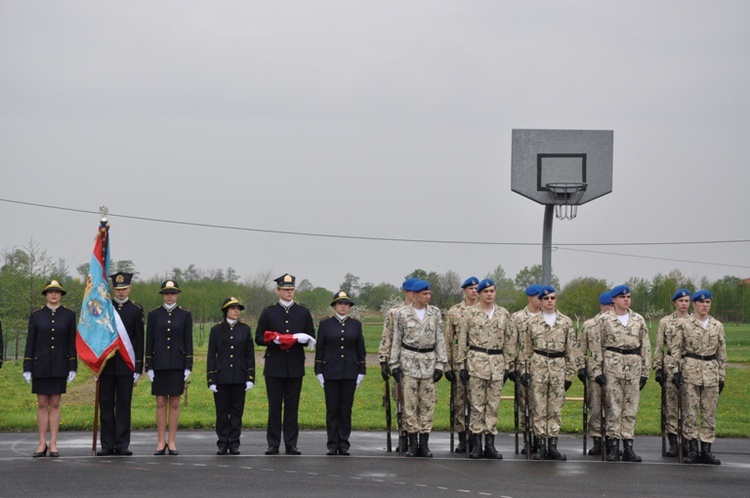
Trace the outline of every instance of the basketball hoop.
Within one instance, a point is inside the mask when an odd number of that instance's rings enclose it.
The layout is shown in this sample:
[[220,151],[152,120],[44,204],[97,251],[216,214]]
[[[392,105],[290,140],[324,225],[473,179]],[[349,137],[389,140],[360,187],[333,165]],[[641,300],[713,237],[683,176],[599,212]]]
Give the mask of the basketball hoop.
[[571,220],[575,218],[577,214],[577,208],[584,193],[587,187],[587,183],[577,182],[557,182],[553,183],[547,183],[545,186],[549,196],[555,206],[555,213],[557,218],[561,220]]

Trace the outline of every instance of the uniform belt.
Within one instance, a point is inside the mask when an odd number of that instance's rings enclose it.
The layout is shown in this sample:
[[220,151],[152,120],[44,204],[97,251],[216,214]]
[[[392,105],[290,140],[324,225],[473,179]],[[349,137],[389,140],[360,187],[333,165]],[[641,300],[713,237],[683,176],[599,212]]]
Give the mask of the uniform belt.
[[479,347],[474,345],[469,345],[469,349],[474,351],[483,352],[489,355],[496,355],[503,354],[503,349],[491,349]]
[[561,358],[565,357],[565,352],[553,352],[551,353],[539,350],[533,350],[534,353],[544,356],[548,358]]
[[427,353],[432,352],[436,349],[434,347],[426,348],[419,348],[407,345],[402,343],[402,347],[407,350],[420,353]]
[[641,348],[627,349],[623,349],[615,347],[606,347],[606,350],[609,351],[614,352],[625,355],[640,355],[641,353]]
[[685,353],[682,358],[686,357],[705,361],[709,361],[714,360],[716,359],[716,355],[709,355],[705,356],[691,353]]

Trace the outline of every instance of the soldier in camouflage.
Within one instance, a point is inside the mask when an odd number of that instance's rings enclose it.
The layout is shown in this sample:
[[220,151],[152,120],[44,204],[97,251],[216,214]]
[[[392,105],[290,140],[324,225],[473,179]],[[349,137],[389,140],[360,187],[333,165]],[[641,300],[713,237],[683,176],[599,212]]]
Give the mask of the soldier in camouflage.
[[600,312],[596,316],[584,322],[579,337],[581,350],[586,362],[586,368],[585,375],[578,377],[582,381],[587,380],[586,384],[587,396],[587,409],[590,415],[587,422],[588,434],[592,437],[593,445],[588,452],[589,455],[601,455],[602,447],[601,406],[601,395],[602,389],[594,380],[590,347],[593,335],[597,331],[596,322],[603,314],[612,309],[613,305],[612,299],[609,290],[599,296]]
[[[693,315],[679,321],[669,343],[673,381],[682,396],[682,402],[684,410],[683,434],[688,443],[689,451],[683,463],[702,463],[719,465],[720,461],[711,452],[711,446],[715,439],[715,416],[719,394],[724,390],[727,358],[725,333],[722,323],[710,315],[712,294],[706,290],[700,290],[692,295]],[[700,440],[700,455],[698,451],[698,440]],[[701,421],[698,425],[699,411]]]
[[[618,285],[611,290],[614,308],[601,316],[589,347],[592,352],[591,362],[596,383],[604,388],[605,396],[607,461],[619,461],[640,462],[641,458],[633,451],[633,439],[640,394],[647,381],[651,363],[651,350],[648,332],[644,318],[630,309],[631,297],[630,288],[625,285]],[[621,455],[619,448],[619,442],[622,438],[624,450]]]
[[433,423],[436,398],[435,384],[442,376],[447,357],[442,326],[442,313],[437,307],[429,305],[431,296],[430,283],[423,281],[419,281],[411,286],[414,296],[412,304],[398,311],[394,321],[393,338],[389,363],[394,379],[402,384],[404,394],[402,422],[408,438],[407,457],[433,457],[428,445]]
[[[518,410],[523,414],[526,407],[525,403],[526,399],[526,387],[520,383],[520,375],[525,372],[524,364],[518,364],[518,373],[516,370],[517,347],[521,333],[525,329],[529,319],[538,315],[541,311],[541,307],[538,295],[542,288],[541,284],[532,284],[525,289],[525,293],[527,298],[527,306],[521,310],[515,312],[511,315],[509,320],[510,332],[506,349],[512,353],[512,358],[509,364],[509,379],[516,383],[517,401]],[[527,450],[527,443],[532,445],[531,451],[536,451],[536,446],[532,441],[526,442],[526,430],[524,417],[520,417],[520,422],[521,430],[524,435],[524,447],[520,453],[525,454]]]
[[675,309],[673,313],[662,318],[659,322],[655,345],[653,361],[653,367],[655,371],[655,379],[665,391],[666,406],[661,408],[665,410],[664,418],[665,422],[665,428],[669,445],[666,456],[671,457],[678,457],[678,414],[677,389],[672,381],[671,368],[671,360],[667,349],[670,339],[674,333],[677,324],[680,320],[689,316],[690,297],[691,293],[689,289],[679,289],[672,295],[672,301]]
[[[419,280],[416,278],[408,278],[403,282],[402,287],[404,294],[404,302],[400,305],[389,309],[385,315],[382,335],[378,351],[378,359],[381,369],[381,374],[384,381],[389,379],[390,374],[388,364],[392,343],[394,320],[398,311],[403,308],[411,305],[413,298],[413,293],[411,289],[411,285]],[[392,396],[396,399],[395,388]]]
[[[470,406],[470,429],[471,433],[470,458],[478,458],[503,459],[495,447],[494,440],[497,433],[498,410],[504,382],[508,379],[508,365],[512,359],[513,352],[504,348],[510,332],[509,323],[509,314],[507,310],[495,304],[496,286],[492,279],[484,279],[478,284],[479,304],[466,310],[466,314],[460,325],[457,364],[462,365],[460,375],[462,382],[467,383]],[[481,434],[484,434],[484,453],[482,449]]]
[[557,448],[559,431],[561,424],[561,413],[565,400],[565,393],[570,387],[577,370],[583,372],[583,358],[572,320],[556,310],[556,290],[551,286],[544,286],[539,295],[543,312],[530,320],[520,338],[521,346],[519,353],[519,360],[530,363],[530,372],[522,374],[520,380],[523,385],[530,388],[534,433],[538,439],[538,447],[533,460],[566,460],[566,456],[560,453]]
[[[459,332],[459,324],[467,309],[477,304],[478,294],[477,289],[479,278],[472,276],[465,280],[461,286],[465,296],[461,302],[451,307],[445,316],[445,341],[447,356],[447,364],[445,374],[446,379],[450,381],[454,401],[463,400],[465,387],[462,382],[457,382],[456,374],[464,365],[455,361],[457,353],[457,343]],[[464,417],[460,410],[455,410],[453,425],[458,434],[459,442],[454,451],[456,453],[466,453],[466,429],[464,425]]]

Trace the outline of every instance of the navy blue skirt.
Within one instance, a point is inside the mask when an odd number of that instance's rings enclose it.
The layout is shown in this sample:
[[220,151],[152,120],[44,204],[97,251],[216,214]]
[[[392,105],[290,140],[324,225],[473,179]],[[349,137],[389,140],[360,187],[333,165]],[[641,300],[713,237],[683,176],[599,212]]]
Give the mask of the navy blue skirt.
[[32,393],[37,394],[61,394],[66,393],[67,377],[48,377],[44,378],[32,377]]
[[151,394],[157,396],[171,396],[182,395],[184,391],[184,370],[171,369],[169,370],[154,370],[154,380],[152,384]]

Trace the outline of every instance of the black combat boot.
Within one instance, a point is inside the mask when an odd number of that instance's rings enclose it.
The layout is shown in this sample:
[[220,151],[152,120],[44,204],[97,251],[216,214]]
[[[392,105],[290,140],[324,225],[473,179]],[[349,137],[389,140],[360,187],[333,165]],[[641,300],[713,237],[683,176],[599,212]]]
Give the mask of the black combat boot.
[[668,457],[678,457],[678,439],[676,434],[668,433],[667,438],[669,443],[669,447],[665,454]]
[[485,434],[485,446],[483,456],[489,459],[503,459],[502,455],[497,451],[494,445],[494,441],[495,437],[493,434]]
[[602,448],[601,443],[603,438],[594,436],[592,439],[593,443],[592,447],[588,450],[588,455],[598,456],[601,455]]
[[399,452],[404,454],[407,453],[408,449],[408,435],[409,434],[404,431],[402,431],[399,436]]
[[636,455],[633,449],[633,439],[625,439],[623,441],[624,451],[622,457],[622,461],[633,462],[641,462],[642,460],[640,456]]
[[700,441],[701,450],[700,459],[701,463],[715,465],[720,465],[721,461],[711,454],[711,448],[712,444],[710,443]]
[[431,458],[433,457],[433,455],[429,448],[428,444],[429,440],[429,433],[419,433],[419,439],[418,456],[422,457]]
[[694,439],[687,441],[688,449],[687,456],[684,458],[683,463],[688,464],[695,464],[700,462],[700,455],[698,449],[698,439]]
[[564,461],[567,460],[566,455],[562,454],[557,450],[558,439],[557,437],[549,438],[548,446],[547,459],[550,460]]
[[477,459],[482,457],[482,443],[481,434],[472,433],[471,436],[470,446],[471,448],[469,456],[471,458],[475,458]]
[[619,443],[619,439],[613,438],[606,438],[607,453],[606,460],[609,461],[619,461],[620,459]]
[[408,433],[407,436],[408,444],[408,448],[406,454],[407,457],[414,457],[418,456],[418,433]]
[[537,439],[537,450],[533,457],[533,460],[545,460],[547,456],[547,440],[544,436]]
[[459,454],[463,454],[467,451],[466,444],[466,431],[462,431],[458,433],[458,438],[459,442],[457,446],[455,447],[454,452],[455,453]]

